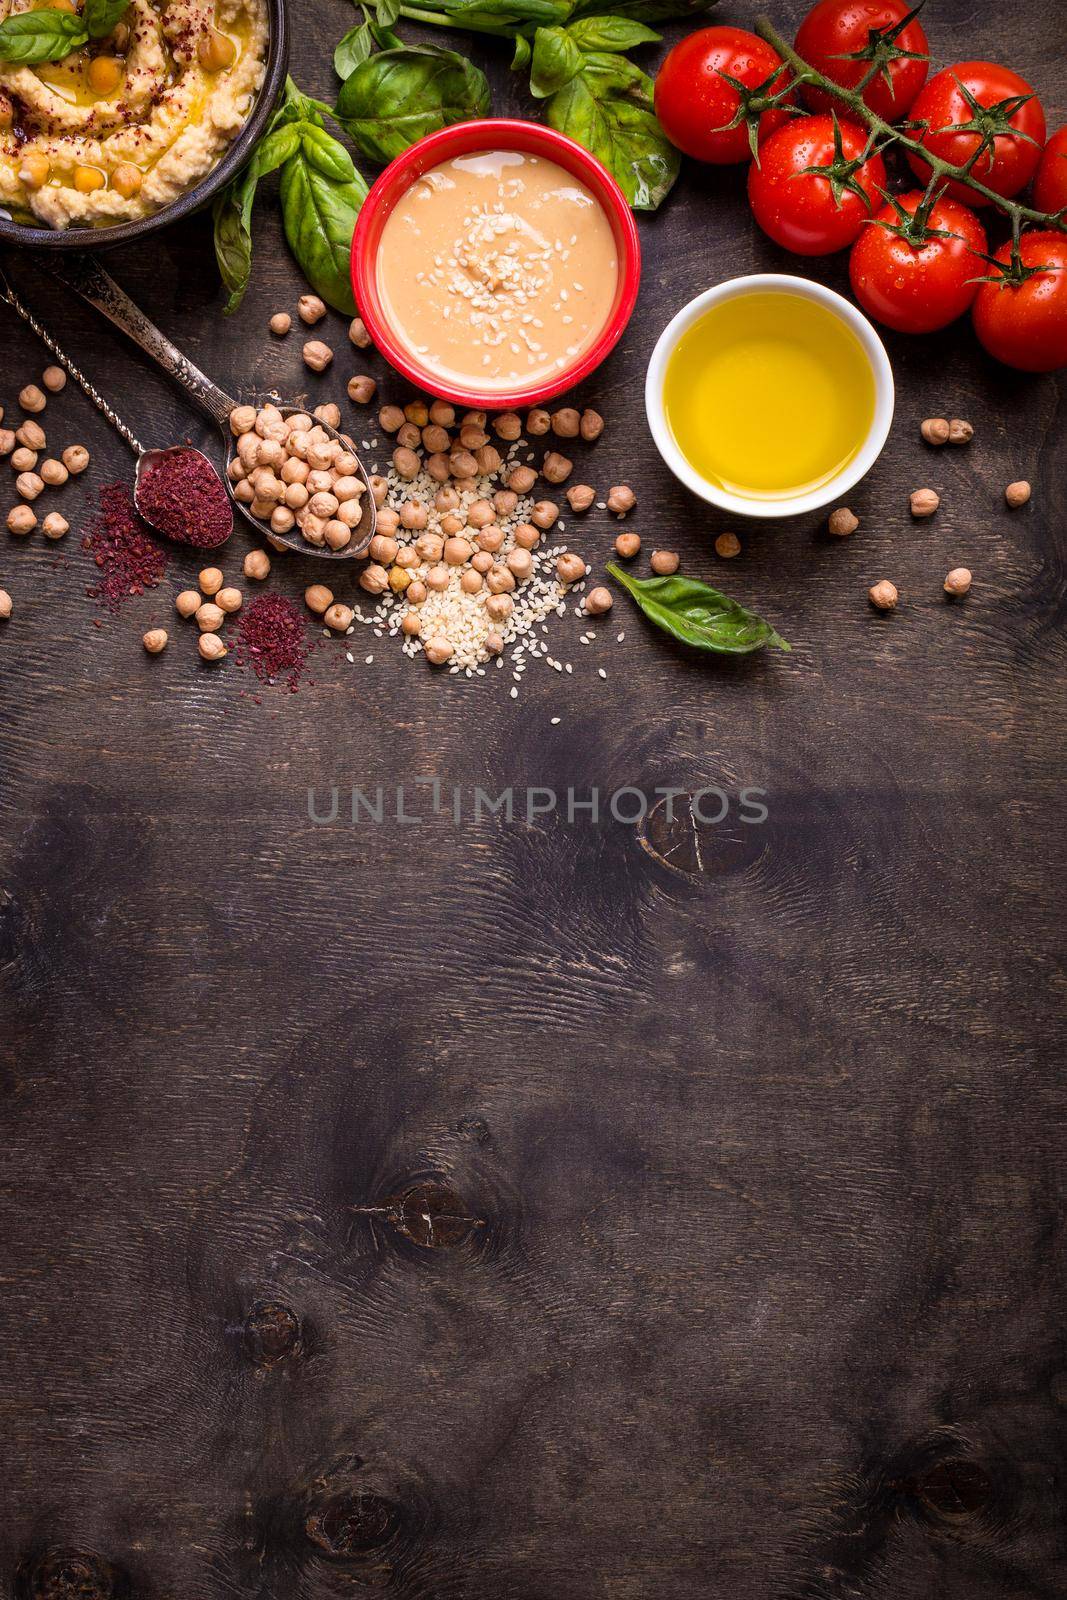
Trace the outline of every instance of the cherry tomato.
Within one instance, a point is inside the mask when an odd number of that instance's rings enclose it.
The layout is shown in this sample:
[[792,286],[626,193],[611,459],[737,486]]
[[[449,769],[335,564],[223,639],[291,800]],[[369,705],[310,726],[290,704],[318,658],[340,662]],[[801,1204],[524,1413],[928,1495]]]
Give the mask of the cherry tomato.
[[[892,203],[887,203],[864,227],[850,254],[850,274],[853,290],[863,309],[879,322],[904,333],[927,333],[946,327],[972,307],[986,265],[975,252],[987,252],[986,232],[975,213],[947,197],[937,199],[925,223],[929,229],[950,232],[956,237],[929,237],[925,243],[913,243],[891,228],[903,224]],[[897,203],[910,218],[923,206],[924,195],[917,191],[899,197]]]
[[[955,131],[960,125],[981,122],[985,109],[1034,93],[1026,81],[1008,69],[983,61],[966,61],[942,71],[930,80],[911,108],[911,120],[928,122],[928,130],[916,136],[935,154],[959,167],[966,164],[982,141],[979,130]],[[1024,189],[1038,167],[1047,129],[1041,102],[1034,96],[1010,115],[1010,126],[1025,137],[998,133],[992,149],[985,150],[972,169],[973,175],[1001,196],[1010,197]],[[992,203],[962,184],[951,182],[946,191],[964,204],[981,207]],[[923,184],[929,180],[930,170],[921,157],[909,156],[911,167]],[[968,93],[978,105],[978,112],[968,100]]]
[[1057,213],[1067,205],[1067,125],[1050,137],[1043,153],[1034,183],[1033,202],[1035,208],[1048,213]]
[[[1020,243],[1020,252],[1025,268],[1049,268],[1029,277],[1018,286],[995,282],[981,284],[974,306],[973,321],[979,340],[991,355],[1010,366],[1029,372],[1048,372],[1067,366],[1067,234],[1044,232],[1023,233]],[[1011,244],[1009,240],[994,254],[997,262],[1010,263]]]
[[[868,49],[872,30],[884,35],[897,27],[914,7],[910,0],[819,0],[802,22],[795,43],[798,54],[835,83],[854,90],[872,65],[873,58],[854,60],[840,59]],[[886,61],[891,85],[880,70],[863,91],[865,104],[891,123],[906,116],[928,76],[928,62],[905,57]],[[901,30],[893,42],[898,49],[924,56],[928,54],[928,38],[917,18]],[[824,111],[837,104],[827,92],[806,84],[801,90],[805,101],[815,110]]]
[[[740,108],[739,92],[724,80],[723,73],[754,90],[765,83],[768,97],[783,90],[790,78],[786,72],[769,82],[783,64],[777,52],[757,36],[738,27],[716,26],[699,30],[682,39],[669,53],[656,79],[654,102],[656,113],[669,139],[678,149],[700,160],[716,164],[740,163],[752,158],[748,127],[743,120],[734,128],[728,127]],[[771,109],[760,117],[758,137],[761,141],[788,119],[788,112]]]
[[[779,244],[796,254],[818,256],[845,248],[855,240],[868,217],[881,202],[878,190],[886,185],[886,165],[879,154],[860,161],[867,146],[867,131],[852,122],[838,122],[836,149],[834,119],[828,114],[794,119],[771,135],[761,148],[759,163],[749,168],[748,199],[758,224]],[[837,171],[837,197],[829,178],[805,172],[807,168],[834,165]],[[866,194],[871,204],[844,182],[846,178]]]

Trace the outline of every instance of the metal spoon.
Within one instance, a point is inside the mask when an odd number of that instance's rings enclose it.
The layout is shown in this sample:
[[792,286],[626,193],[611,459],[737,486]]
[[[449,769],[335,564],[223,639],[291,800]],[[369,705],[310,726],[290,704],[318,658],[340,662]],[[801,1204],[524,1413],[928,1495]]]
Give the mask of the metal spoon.
[[[81,253],[29,252],[30,258],[102,314],[132,339],[165,373],[183,388],[195,405],[219,427],[226,445],[227,470],[236,454],[236,443],[228,421],[238,402],[223,391],[197,367],[162,333],[91,256]],[[235,495],[228,469],[224,480],[232,503],[261,539],[265,537],[299,554],[335,561],[363,557],[375,533],[376,511],[368,475],[350,437],[324,423],[317,424],[357,459],[358,471],[365,485],[361,519],[348,546],[336,551],[309,543],[297,529],[285,534],[276,534],[269,524],[252,516],[248,509]],[[278,407],[284,417],[305,413],[305,407],[281,402]]]
[[[0,265],[0,300],[8,305],[34,332],[58,362],[75,381],[128,445],[137,458],[134,500],[141,518],[167,538],[169,533],[157,524],[143,503],[142,486],[144,476],[165,459],[183,456],[196,457],[222,486],[216,468],[202,452],[191,446],[178,446],[159,449],[147,449],[137,438],[129,427],[100,394],[16,294]],[[226,541],[232,531],[232,520],[224,537],[210,548],[216,548]]]

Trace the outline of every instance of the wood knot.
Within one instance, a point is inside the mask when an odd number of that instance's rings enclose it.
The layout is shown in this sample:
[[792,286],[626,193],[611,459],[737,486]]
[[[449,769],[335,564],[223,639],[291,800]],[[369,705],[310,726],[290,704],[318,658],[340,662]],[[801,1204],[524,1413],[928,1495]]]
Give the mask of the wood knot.
[[261,1301],[252,1307],[245,1318],[242,1339],[245,1354],[253,1364],[262,1367],[272,1366],[298,1352],[301,1338],[300,1320],[286,1304],[275,1301]]
[[936,1462],[913,1481],[912,1489],[922,1509],[931,1520],[944,1523],[957,1524],[978,1516],[986,1509],[993,1495],[993,1484],[988,1472],[981,1464],[967,1458],[951,1457]]
[[463,1138],[481,1145],[487,1143],[491,1136],[487,1122],[482,1117],[467,1113],[459,1118],[456,1125],[456,1131]]
[[449,1249],[462,1244],[474,1230],[484,1228],[484,1221],[471,1215],[462,1200],[453,1189],[441,1180],[427,1179],[415,1184],[401,1193],[388,1198],[379,1205],[354,1208],[356,1214],[384,1219],[405,1238],[424,1249]]
[[[763,801],[745,799],[744,804],[724,790],[712,789],[690,794],[676,792],[653,807],[638,827],[638,837],[643,848],[656,859],[673,870],[690,876],[718,878],[749,870],[761,860],[769,840]],[[762,795],[762,791],[750,791],[754,795]]]
[[333,1494],[313,1507],[305,1522],[306,1536],[316,1548],[333,1560],[357,1560],[371,1553],[377,1554],[397,1536],[401,1527],[401,1510],[392,1502],[372,1491],[352,1490]]
[[28,1559],[21,1572],[18,1592],[21,1600],[117,1600],[128,1593],[125,1577],[109,1562],[94,1554],[62,1549],[48,1549]]

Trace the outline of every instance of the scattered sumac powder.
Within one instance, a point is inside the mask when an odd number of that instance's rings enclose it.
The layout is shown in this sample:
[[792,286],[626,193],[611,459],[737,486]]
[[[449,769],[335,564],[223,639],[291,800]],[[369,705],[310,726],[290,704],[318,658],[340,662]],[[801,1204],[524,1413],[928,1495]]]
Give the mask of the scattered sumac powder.
[[129,490],[125,484],[114,483],[101,489],[100,508],[82,540],[82,548],[90,553],[99,571],[98,584],[87,588],[86,594],[114,612],[124,600],[157,586],[165,574],[167,566],[166,553],[149,537],[146,526],[137,513]]
[[303,613],[293,601],[275,594],[257,596],[241,614],[241,628],[235,656],[238,665],[251,667],[259,679],[268,683],[284,678],[292,692],[296,692],[308,657],[314,647],[313,642],[308,636]]
[[153,526],[173,540],[204,549],[216,548],[227,540],[233,529],[232,507],[226,489],[212,465],[202,453],[192,448],[177,447],[163,452],[141,475],[138,490],[138,504]]

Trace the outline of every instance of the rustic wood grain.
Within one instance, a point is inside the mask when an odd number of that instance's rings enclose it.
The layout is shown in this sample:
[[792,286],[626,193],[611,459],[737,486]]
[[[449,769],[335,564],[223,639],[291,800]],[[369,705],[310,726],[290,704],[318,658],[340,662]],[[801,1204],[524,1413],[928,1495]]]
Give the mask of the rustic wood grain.
[[[637,529],[772,618],[793,655],[708,666],[648,632],[622,599],[587,648],[572,617],[556,634],[574,677],[531,669],[515,702],[507,671],[473,681],[433,675],[380,640],[322,647],[307,687],[241,698],[236,670],[202,668],[170,605],[198,564],[175,554],[165,587],[104,620],[83,593],[92,571],[76,539],[0,543],[0,579],[17,604],[0,637],[0,1078],[3,1088],[0,1594],[35,1600],[305,1600],[382,1589],[408,1600],[846,1600],[1051,1600],[1065,1585],[1064,1099],[1062,1083],[1064,592],[1067,464],[1063,381],[1014,377],[980,356],[964,326],[922,343],[888,336],[900,401],[890,448],[852,501],[863,528],[843,543],[809,523],[745,528],[743,557],[726,566],[709,549],[724,524],[663,477],[641,416],[643,366],[665,318],[703,285],[752,268],[796,268],[750,222],[738,174],[689,169],[665,213],[641,224],[647,269],[639,312],[619,351],[582,394],[610,419],[581,474],[638,487]],[[257,220],[255,285],[239,317],[223,323],[205,218],[112,256],[115,276],[224,385],[304,390],[298,338],[271,343],[265,321],[299,291],[271,204]],[[473,786],[763,788],[767,824],[702,826],[686,808],[633,826],[469,816]],[[941,58],[1003,57],[1042,88],[1053,127],[1067,114],[1060,8],[1026,0],[1006,9],[941,0],[927,14]],[[173,392],[117,336],[23,269],[25,293],[151,443],[207,437]],[[468,797],[463,824],[315,825],[307,789],[395,786],[433,773]],[[98,486],[130,469],[121,445],[70,388],[47,411],[50,435],[89,443],[94,467],[62,500],[77,529]],[[293,72],[312,93],[331,93],[326,51],[352,14],[333,0],[301,0]],[[44,363],[31,335],[8,316],[1,321],[3,402]],[[977,431],[969,450],[926,452],[916,430],[926,414],[969,416]],[[472,47],[493,62],[498,110],[530,112],[501,50]],[[937,519],[914,525],[907,493],[928,482],[945,497]],[[902,589],[896,615],[874,616],[865,589],[885,575]],[[959,562],[976,574],[966,603],[946,605],[940,581]],[[614,531],[597,513],[582,526],[581,549],[602,561]],[[345,356],[310,392],[332,399],[364,359]],[[1002,486],[1031,478],[1032,505],[1009,514]],[[171,649],[148,660],[140,632],[170,626]],[[295,594],[314,564],[292,560],[276,580]],[[810,271],[840,288],[845,266],[834,260]]]

